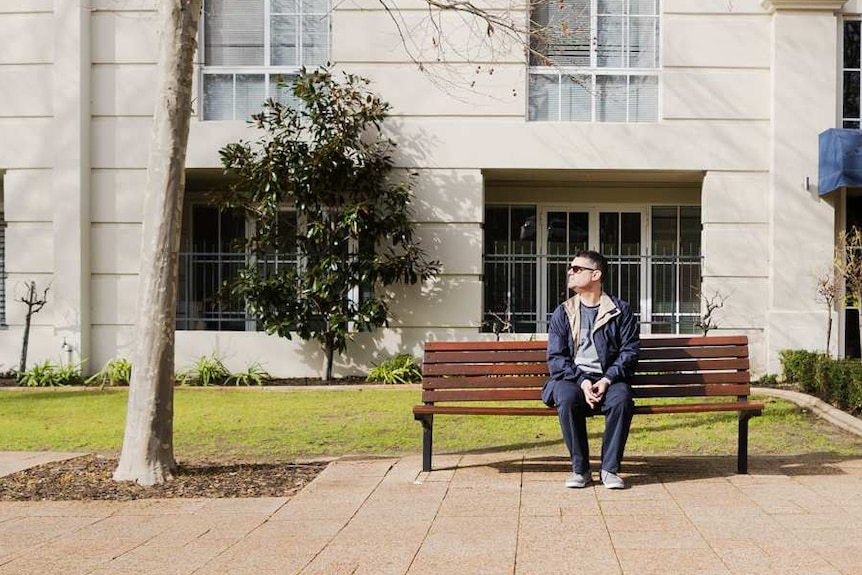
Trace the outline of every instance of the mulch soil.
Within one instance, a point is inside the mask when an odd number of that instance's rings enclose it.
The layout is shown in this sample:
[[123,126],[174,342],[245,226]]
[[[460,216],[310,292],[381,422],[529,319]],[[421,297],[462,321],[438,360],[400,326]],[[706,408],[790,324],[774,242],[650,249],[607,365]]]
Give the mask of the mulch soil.
[[0,478],[0,500],[12,501],[67,500],[128,500],[158,498],[225,498],[248,497],[291,497],[313,479],[326,467],[327,463],[214,463],[202,462],[180,463],[178,471],[171,480],[161,485],[145,487],[131,482],[116,482],[111,477],[117,465],[117,458],[88,455],[68,460],[46,464]]

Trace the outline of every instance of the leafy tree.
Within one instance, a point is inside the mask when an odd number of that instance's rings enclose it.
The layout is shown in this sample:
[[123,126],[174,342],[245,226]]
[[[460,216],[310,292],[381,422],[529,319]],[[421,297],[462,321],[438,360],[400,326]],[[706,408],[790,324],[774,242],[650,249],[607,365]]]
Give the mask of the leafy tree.
[[[312,72],[302,72],[291,89],[297,104],[289,107],[271,99],[265,103],[263,112],[252,117],[253,124],[264,133],[253,143],[242,141],[228,145],[220,151],[225,171],[236,179],[221,199],[222,206],[242,208],[256,223],[255,232],[245,245],[251,257],[248,264],[229,285],[230,297],[245,301],[267,331],[289,339],[294,335],[321,343],[325,356],[324,379],[331,378],[334,352],[343,353],[354,331],[386,326],[391,312],[381,289],[395,283],[412,284],[435,277],[440,263],[428,259],[416,240],[410,211],[412,175],[396,178],[391,154],[396,143],[380,134],[389,106],[370,91],[367,80],[347,73],[339,83],[326,68]],[[287,230],[278,216],[285,204],[294,207],[299,225]],[[296,252],[296,265],[270,266],[274,253]]]

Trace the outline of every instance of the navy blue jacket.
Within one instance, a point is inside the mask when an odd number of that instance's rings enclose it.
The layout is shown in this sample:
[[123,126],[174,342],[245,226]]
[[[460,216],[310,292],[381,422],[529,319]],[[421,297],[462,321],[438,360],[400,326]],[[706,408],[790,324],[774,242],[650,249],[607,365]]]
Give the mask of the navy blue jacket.
[[[599,309],[593,330],[593,341],[602,367],[603,375],[611,384],[630,381],[635,372],[639,354],[639,324],[632,312],[629,304],[618,298],[602,293]],[[547,354],[550,377],[543,390],[542,397],[546,404],[553,406],[553,388],[558,382],[566,381],[576,384],[580,381],[574,362],[577,345],[572,335],[580,333],[580,297],[576,295],[557,307],[550,320]]]

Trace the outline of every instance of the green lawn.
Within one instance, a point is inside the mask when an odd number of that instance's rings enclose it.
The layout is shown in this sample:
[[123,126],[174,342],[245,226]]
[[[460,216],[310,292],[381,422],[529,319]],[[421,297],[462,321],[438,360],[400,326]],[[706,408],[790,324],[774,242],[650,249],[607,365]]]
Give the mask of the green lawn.
[[[280,392],[257,389],[177,389],[175,395],[175,451],[178,458],[281,460],[352,454],[397,454],[421,452],[421,425],[412,418],[411,407],[419,402],[419,390],[392,387],[388,389]],[[121,447],[127,398],[126,390],[63,389],[0,392],[0,450],[57,450],[117,453]],[[736,414],[732,413],[635,417],[627,450],[628,455],[734,455],[736,451]],[[813,453],[846,456],[862,455],[862,440],[801,412],[795,405],[763,397],[767,403],[765,415],[750,421],[750,453],[757,455],[795,455]],[[495,448],[534,448],[564,453],[557,421],[552,417],[438,417],[435,421],[435,453]],[[591,435],[598,439],[603,424],[601,417],[590,421]]]

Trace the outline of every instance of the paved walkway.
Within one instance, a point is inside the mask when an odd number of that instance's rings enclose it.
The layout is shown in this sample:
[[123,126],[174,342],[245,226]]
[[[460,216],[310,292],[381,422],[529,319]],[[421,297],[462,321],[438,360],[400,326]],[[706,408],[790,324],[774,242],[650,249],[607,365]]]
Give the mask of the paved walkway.
[[862,574],[862,459],[812,455],[795,458],[751,457],[751,476],[734,475],[735,457],[628,458],[625,469],[631,489],[610,492],[599,486],[574,491],[561,486],[569,467],[564,457],[511,452],[435,457],[435,472],[422,474],[420,457],[336,461],[294,498],[145,500],[133,502],[0,502],[0,575],[148,574],[175,575],[360,574],[543,574],[568,573],[634,574]]

